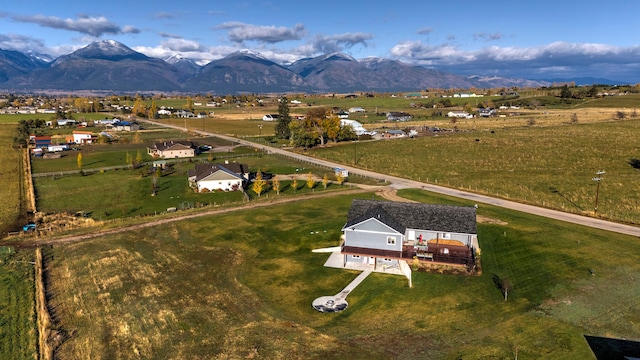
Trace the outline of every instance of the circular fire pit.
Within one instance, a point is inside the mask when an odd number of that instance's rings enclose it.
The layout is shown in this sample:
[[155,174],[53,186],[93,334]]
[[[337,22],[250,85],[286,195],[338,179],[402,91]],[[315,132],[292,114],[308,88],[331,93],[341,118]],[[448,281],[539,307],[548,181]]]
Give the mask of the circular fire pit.
[[318,311],[326,313],[340,312],[347,308],[348,304],[346,300],[342,298],[334,296],[324,296],[316,299],[312,302],[312,306]]

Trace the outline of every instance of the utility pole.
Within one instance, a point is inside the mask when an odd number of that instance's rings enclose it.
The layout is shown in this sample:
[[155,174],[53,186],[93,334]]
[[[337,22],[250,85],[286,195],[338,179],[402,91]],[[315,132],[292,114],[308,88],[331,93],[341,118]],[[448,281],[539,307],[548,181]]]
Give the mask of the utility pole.
[[600,183],[603,179],[602,175],[604,175],[606,171],[602,170],[596,173],[597,177],[592,178],[593,181],[597,182],[596,193],[594,209],[594,216],[597,216],[598,204],[599,193]]

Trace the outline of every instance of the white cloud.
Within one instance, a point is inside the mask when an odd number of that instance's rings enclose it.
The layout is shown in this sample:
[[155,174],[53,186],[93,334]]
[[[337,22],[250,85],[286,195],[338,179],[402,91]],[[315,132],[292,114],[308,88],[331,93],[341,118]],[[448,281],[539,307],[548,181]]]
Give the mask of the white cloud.
[[[546,45],[535,47],[506,47],[492,46],[474,50],[464,50],[450,44],[432,45],[426,44],[420,41],[408,41],[397,44],[390,50],[390,54],[397,59],[412,63],[426,65],[440,70],[463,74],[482,74],[486,73],[501,74],[508,76],[527,76],[527,74],[536,74],[540,76],[549,76],[562,73],[566,75],[572,70],[575,76],[586,76],[589,72],[595,76],[609,76],[621,73],[621,69],[632,69],[637,67],[637,60],[640,56],[640,46],[620,47],[605,44],[554,42]],[[599,69],[600,73],[593,73],[595,68]]]
[[227,36],[230,41],[237,43],[242,43],[246,41],[257,41],[263,43],[276,43],[289,40],[299,40],[305,35],[305,27],[301,24],[296,24],[293,28],[270,26],[261,26],[237,22],[224,22],[215,28],[218,29],[228,30]]
[[3,14],[18,22],[33,23],[45,27],[78,32],[96,37],[106,34],[138,33],[141,31],[133,26],[120,27],[102,16],[93,17],[86,15],[80,15],[75,19],[68,18],[64,19],[53,16],[35,15],[9,15]]

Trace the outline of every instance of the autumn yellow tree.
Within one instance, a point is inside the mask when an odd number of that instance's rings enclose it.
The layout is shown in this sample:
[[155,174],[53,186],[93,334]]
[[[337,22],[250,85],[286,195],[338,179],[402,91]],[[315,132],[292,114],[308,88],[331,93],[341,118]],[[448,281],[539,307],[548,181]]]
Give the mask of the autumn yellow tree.
[[280,182],[278,178],[274,176],[273,180],[272,181],[272,189],[276,191],[277,195],[279,195],[280,189]]
[[326,189],[328,185],[329,182],[327,174],[324,174],[322,181],[323,188]]
[[143,159],[142,154],[140,150],[137,151],[136,160],[136,165],[140,165],[141,164]]
[[151,119],[155,119],[158,109],[157,104],[155,100],[152,100],[151,105],[148,111],[148,118]]
[[341,127],[341,120],[337,115],[333,114],[325,119],[323,123],[323,127],[325,130],[327,138],[328,138],[336,142],[340,133]]
[[309,172],[307,176],[307,180],[306,183],[308,188],[311,189],[315,186],[315,183],[312,172]]
[[81,169],[83,165],[82,153],[78,153],[77,158],[77,165],[79,169]]
[[194,108],[193,107],[193,102],[191,97],[187,97],[186,100],[185,110],[192,112],[193,112]]
[[136,131],[134,134],[132,141],[132,143],[141,143],[142,141],[141,137],[140,132]]
[[336,178],[337,183],[340,185],[342,185],[345,180],[345,178],[342,173],[343,172],[338,171],[335,176]]
[[294,191],[297,191],[298,189],[298,185],[297,178],[295,177],[293,177],[291,185],[293,187]]
[[139,96],[135,101],[132,109],[132,113],[137,116],[146,116],[147,109],[146,104]]
[[259,197],[264,192],[266,187],[267,183],[263,178],[262,174],[260,170],[258,170],[255,178],[252,185],[252,189]]
[[126,159],[126,164],[130,167],[134,166],[133,165],[133,162],[131,154],[128,151],[126,154],[125,161]]

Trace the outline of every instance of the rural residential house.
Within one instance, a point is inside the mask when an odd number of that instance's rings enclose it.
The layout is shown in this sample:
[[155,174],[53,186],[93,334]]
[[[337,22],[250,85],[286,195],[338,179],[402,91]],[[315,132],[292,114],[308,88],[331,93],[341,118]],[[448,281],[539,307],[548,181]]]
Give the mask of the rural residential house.
[[35,145],[35,148],[46,148],[52,144],[52,137],[50,136],[33,136],[33,141]]
[[109,129],[117,131],[136,131],[140,130],[140,128],[139,124],[131,122],[125,121],[119,121],[112,124],[108,125],[107,124],[107,129]]
[[352,202],[343,231],[344,241],[340,248],[345,262],[360,262],[376,266],[380,264],[388,266],[398,265],[399,261],[408,260],[427,261],[468,266],[472,266],[478,249],[476,226],[476,212],[474,207],[465,207],[416,203],[364,200],[357,199]]
[[496,115],[496,110],[493,108],[482,108],[478,110],[478,112],[479,116],[484,117],[491,117]]
[[470,114],[464,111],[451,111],[447,113],[448,118],[449,117],[460,118],[471,118],[474,117]]
[[387,113],[387,120],[390,121],[409,121],[413,118],[412,117],[411,115],[405,112],[391,112]]
[[72,132],[73,138],[73,143],[80,144],[90,144],[98,137],[87,131],[74,131]]
[[340,126],[342,127],[349,126],[353,129],[354,133],[358,136],[367,134],[368,135],[374,135],[377,133],[374,131],[369,131],[365,128],[363,126],[361,123],[355,120],[344,119],[340,119]]
[[188,172],[188,180],[190,185],[199,192],[220,190],[225,191],[230,191],[243,190],[245,182],[249,180],[249,170],[247,165],[234,162],[222,164],[202,163],[196,164],[195,168]]
[[166,158],[181,158],[194,157],[197,153],[198,146],[194,143],[190,141],[166,141],[164,142],[157,142],[151,147],[147,149],[149,155],[153,157]]

